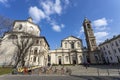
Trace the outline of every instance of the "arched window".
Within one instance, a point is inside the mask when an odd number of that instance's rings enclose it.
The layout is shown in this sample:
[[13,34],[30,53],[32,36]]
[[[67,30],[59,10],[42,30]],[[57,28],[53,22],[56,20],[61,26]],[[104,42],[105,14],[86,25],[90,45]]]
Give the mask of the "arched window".
[[22,28],[22,24],[19,25],[19,30],[23,29]]
[[38,48],[35,48],[34,51],[35,56],[37,53]]
[[80,47],[80,42],[77,42],[77,47]]
[[40,45],[42,45],[42,40],[40,40]]
[[36,40],[36,44],[39,44],[39,40]]
[[87,24],[87,27],[90,28],[91,28],[90,24]]
[[36,58],[35,55],[33,61],[36,62]]
[[74,42],[71,43],[71,48],[74,49]]

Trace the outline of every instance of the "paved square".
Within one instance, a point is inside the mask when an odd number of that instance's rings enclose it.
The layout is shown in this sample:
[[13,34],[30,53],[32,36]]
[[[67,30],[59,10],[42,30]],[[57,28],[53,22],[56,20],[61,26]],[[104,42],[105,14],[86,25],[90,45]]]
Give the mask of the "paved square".
[[101,76],[103,77],[91,76],[47,76],[43,75],[45,76],[33,75],[3,75],[5,76],[0,76],[0,80],[120,80],[120,77],[112,77],[106,76],[108,77],[103,76],[105,77]]

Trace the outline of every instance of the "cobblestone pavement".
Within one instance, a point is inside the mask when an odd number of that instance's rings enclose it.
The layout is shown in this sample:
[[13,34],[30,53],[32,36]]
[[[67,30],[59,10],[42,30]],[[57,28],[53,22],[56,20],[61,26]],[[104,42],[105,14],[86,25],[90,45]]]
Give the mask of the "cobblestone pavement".
[[120,80],[120,77],[112,77],[106,76],[108,77],[103,76],[105,77],[101,76],[103,77],[89,76],[63,76],[65,75],[61,76],[56,76],[50,75],[52,76],[48,75],[50,76],[44,75],[39,76],[41,75],[2,75],[4,76],[0,76],[0,80]]

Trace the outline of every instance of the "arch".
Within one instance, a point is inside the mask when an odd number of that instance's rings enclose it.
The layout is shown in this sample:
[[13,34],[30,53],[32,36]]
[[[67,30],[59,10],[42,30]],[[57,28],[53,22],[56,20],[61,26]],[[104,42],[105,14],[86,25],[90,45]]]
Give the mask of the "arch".
[[33,61],[34,62],[36,62],[36,56],[34,56]]
[[90,28],[91,28],[91,26],[88,22],[87,27]]
[[21,23],[19,26],[19,30],[21,30],[23,26],[22,25]]
[[74,42],[71,42],[71,48],[74,49],[75,47],[74,46]]
[[80,42],[77,42],[77,47],[80,47]]
[[39,48],[35,47],[34,52],[35,56],[37,53],[38,49]]
[[73,64],[77,64],[77,54],[75,52],[72,56],[72,62]]
[[58,56],[58,64],[61,65],[62,63],[61,56]]
[[37,38],[36,43],[37,44],[39,44],[39,40]]

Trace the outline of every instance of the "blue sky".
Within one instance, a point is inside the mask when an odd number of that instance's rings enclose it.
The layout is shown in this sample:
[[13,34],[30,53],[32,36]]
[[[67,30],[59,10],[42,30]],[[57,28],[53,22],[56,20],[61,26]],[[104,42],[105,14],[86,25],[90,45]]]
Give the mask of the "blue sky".
[[41,35],[46,37],[47,40],[50,45],[51,49],[54,49],[60,46],[61,40],[71,35],[75,36],[82,39],[83,41],[84,46],[86,45],[83,28],[82,27],[82,23],[85,17],[87,17],[92,23],[92,24],[97,41],[98,44],[108,38],[110,38],[114,35],[116,35],[120,34],[120,0],[0,0],[0,15],[3,15],[10,18],[14,20],[24,20],[28,18],[28,17],[32,17],[35,23],[39,25],[41,29],[42,30]]

